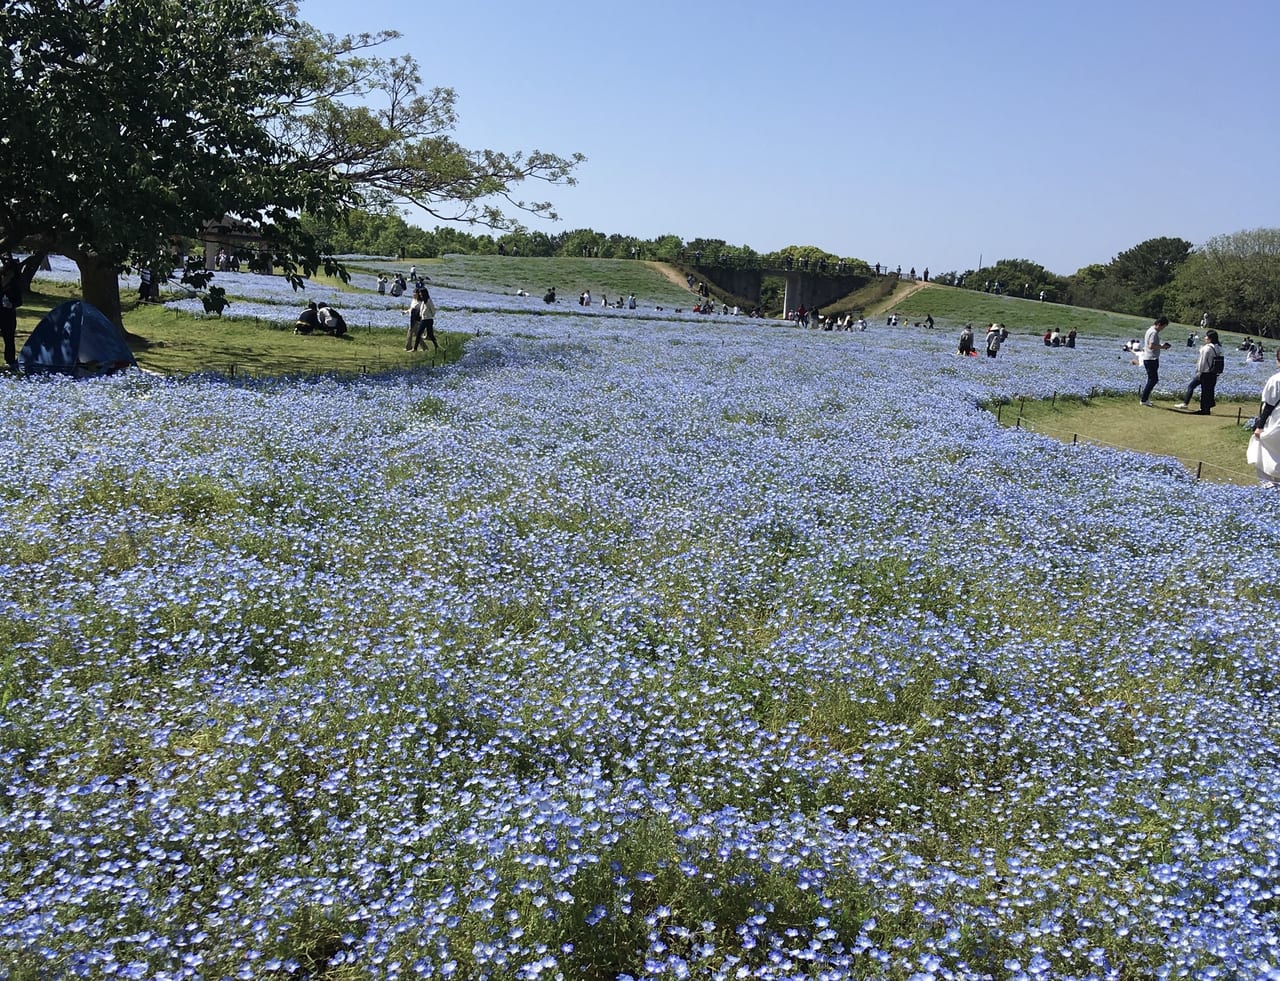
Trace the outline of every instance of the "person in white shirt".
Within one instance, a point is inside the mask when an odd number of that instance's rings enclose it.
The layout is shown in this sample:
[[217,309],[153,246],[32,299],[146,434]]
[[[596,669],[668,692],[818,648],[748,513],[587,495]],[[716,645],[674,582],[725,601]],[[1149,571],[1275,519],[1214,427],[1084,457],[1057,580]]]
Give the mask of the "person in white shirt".
[[1269,452],[1260,452],[1260,444],[1273,442],[1279,416],[1273,418],[1273,414],[1280,401],[1280,346],[1276,354],[1278,370],[1269,377],[1262,387],[1260,410],[1254,421],[1252,439],[1259,441],[1259,445],[1251,445],[1249,457],[1251,461],[1256,460],[1258,476],[1263,485],[1269,487],[1276,487],[1277,474],[1266,471],[1265,464],[1269,461],[1274,462],[1275,449],[1268,446]]
[[1183,400],[1175,408],[1185,408],[1189,406],[1194,389],[1199,386],[1201,390],[1199,414],[1209,415],[1211,409],[1215,404],[1215,394],[1217,374],[1216,368],[1223,363],[1224,354],[1216,331],[1210,329],[1206,334],[1206,342],[1199,350],[1195,374],[1187,387]]
[[1160,352],[1169,348],[1169,343],[1160,343],[1159,334],[1169,324],[1168,317],[1161,316],[1146,330],[1139,358],[1144,366],[1147,376],[1140,398],[1141,406],[1154,407],[1149,398],[1158,382],[1158,373]]

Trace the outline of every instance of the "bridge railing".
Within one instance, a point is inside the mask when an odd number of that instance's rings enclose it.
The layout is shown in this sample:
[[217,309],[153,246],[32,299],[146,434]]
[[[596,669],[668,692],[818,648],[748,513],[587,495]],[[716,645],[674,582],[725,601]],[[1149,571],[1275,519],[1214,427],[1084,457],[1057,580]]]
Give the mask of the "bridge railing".
[[[728,254],[686,253],[679,254],[676,261],[682,264],[704,268],[726,268],[756,271],[763,273],[800,273],[823,276],[872,276],[876,274],[873,269],[859,262],[798,259],[788,260],[776,260]],[[880,274],[891,276],[898,274],[886,272]]]

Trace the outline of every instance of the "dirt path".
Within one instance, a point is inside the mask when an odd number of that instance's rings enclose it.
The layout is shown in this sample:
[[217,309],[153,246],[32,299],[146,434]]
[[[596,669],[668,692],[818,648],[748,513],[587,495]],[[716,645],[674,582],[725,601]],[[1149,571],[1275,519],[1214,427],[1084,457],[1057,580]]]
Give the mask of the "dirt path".
[[900,284],[893,294],[883,301],[875,304],[866,311],[866,315],[877,315],[884,312],[893,310],[907,299],[927,286],[927,282],[919,281]]
[[645,260],[646,265],[663,275],[668,281],[684,290],[689,291],[687,279],[666,263],[652,260]]

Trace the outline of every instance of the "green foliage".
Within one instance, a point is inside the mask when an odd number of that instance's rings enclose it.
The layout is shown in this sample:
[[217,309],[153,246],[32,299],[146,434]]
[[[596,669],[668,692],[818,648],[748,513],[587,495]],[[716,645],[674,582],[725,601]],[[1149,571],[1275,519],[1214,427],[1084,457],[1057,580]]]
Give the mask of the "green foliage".
[[834,266],[843,261],[850,274],[871,274],[871,267],[865,260],[849,257],[841,257],[813,245],[791,245],[762,256],[766,261],[772,264],[784,263],[789,257],[794,264],[806,260],[812,267],[824,261],[830,266]]
[[304,207],[327,212],[348,200],[349,185],[334,173],[296,167],[297,158],[279,143],[268,122],[297,93],[298,67],[280,53],[277,41],[295,30],[291,6],[270,0],[230,0],[225,4],[191,7],[180,0],[158,0],[145,4],[59,4],[21,0],[5,9],[5,56],[13,68],[0,83],[6,138],[0,141],[0,168],[10,192],[0,220],[0,250],[21,246],[65,254],[80,264],[86,297],[118,320],[119,302],[115,273],[135,256],[155,268],[165,268],[171,236],[196,237],[205,221],[232,213],[261,226],[310,272],[320,262],[294,216]]
[[1108,276],[1108,266],[1104,264],[1093,264],[1082,268],[1070,278],[1064,301],[1076,305],[1099,309],[1122,310],[1132,305],[1133,298],[1132,293],[1121,284]]
[[1045,291],[1047,300],[1060,300],[1066,294],[1067,280],[1050,272],[1039,264],[1027,259],[1002,259],[991,265],[975,270],[967,270],[962,274],[946,273],[932,278],[934,282],[949,285],[961,285],[971,290],[985,291],[988,284],[994,291],[994,285],[998,280],[1003,295],[1027,298],[1038,298],[1040,291]]
[[1197,323],[1202,313],[1207,313],[1215,326],[1268,336],[1276,336],[1280,320],[1280,229],[1262,228],[1215,237],[1197,249],[1179,269],[1170,288],[1172,308],[1185,320]]
[[1177,270],[1190,254],[1192,243],[1180,238],[1161,237],[1148,240],[1116,256],[1108,266],[1108,274],[1138,294],[1148,293],[1172,282]]
[[412,56],[374,57],[367,50],[397,38],[395,32],[343,37],[322,34],[296,18],[296,6],[287,0],[239,0],[192,6],[180,0],[150,0],[146,3],[50,3],[43,0],[18,0],[6,8],[0,100],[6,121],[0,163],[10,194],[0,218],[0,250],[23,247],[65,254],[79,264],[85,296],[119,323],[118,269],[133,261],[166,270],[173,238],[196,240],[205,224],[231,216],[259,230],[287,276],[327,268],[316,233],[334,234],[345,210],[363,202],[384,213],[407,201],[440,218],[463,219],[497,227],[514,226],[491,201],[552,218],[550,203],[515,200],[511,190],[526,180],[568,184],[581,156],[465,150],[449,136],[456,123],[452,89],[424,89]]
[[660,260],[673,261],[679,257],[680,252],[684,245],[679,236],[668,234],[657,237],[646,244],[645,253],[646,257]]
[[1148,240],[1118,255],[1105,265],[1097,264],[1084,267],[1071,277],[1063,297],[1066,302],[1150,317],[1155,317],[1171,312],[1165,308],[1169,297],[1167,288],[1190,254],[1191,242],[1178,238],[1162,237]]

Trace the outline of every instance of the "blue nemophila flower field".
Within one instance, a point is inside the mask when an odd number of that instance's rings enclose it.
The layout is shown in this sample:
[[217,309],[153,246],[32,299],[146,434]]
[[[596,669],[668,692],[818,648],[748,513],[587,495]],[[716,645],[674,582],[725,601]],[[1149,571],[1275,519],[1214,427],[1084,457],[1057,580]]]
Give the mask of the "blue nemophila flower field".
[[[980,404],[1009,396],[1135,389],[1138,373],[1110,341],[1058,352],[1016,335],[997,360],[954,358],[951,332],[830,334],[745,323],[545,314],[498,309],[453,368],[341,382],[166,381],[144,376],[0,383],[0,418],[10,445],[0,496],[0,866],[0,978],[701,978],[1068,979],[1280,977],[1280,751],[1275,704],[1280,523],[1267,492],[1197,482],[1176,462],[1057,442],[1000,427]],[[1179,385],[1192,355],[1171,350],[1167,385]],[[1237,371],[1222,382],[1252,396],[1256,380]]]

